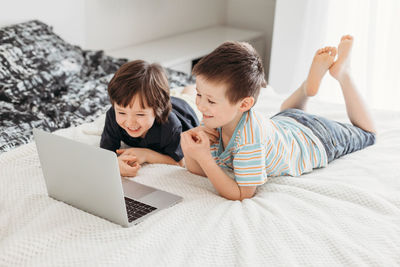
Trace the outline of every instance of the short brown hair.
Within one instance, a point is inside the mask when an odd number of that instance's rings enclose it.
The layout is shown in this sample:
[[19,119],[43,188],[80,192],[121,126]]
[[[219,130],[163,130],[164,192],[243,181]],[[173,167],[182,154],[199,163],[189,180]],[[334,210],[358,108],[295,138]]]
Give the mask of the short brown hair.
[[139,96],[140,105],[143,109],[146,105],[152,108],[157,122],[162,123],[167,121],[171,106],[168,81],[167,76],[163,68],[159,64],[155,63],[151,64],[142,60],[137,60],[126,63],[120,67],[111,80],[108,85],[108,92],[112,105],[116,104],[125,107],[132,104],[132,101],[135,96]]
[[231,103],[236,103],[242,99],[250,96],[254,97],[255,101],[257,100],[261,87],[265,87],[267,83],[266,84],[262,60],[254,48],[250,44],[243,42],[228,41],[219,46],[212,52],[200,60],[193,68],[193,74],[197,76],[199,75],[203,76],[208,80],[214,82],[227,84],[228,88],[227,89],[226,95]]

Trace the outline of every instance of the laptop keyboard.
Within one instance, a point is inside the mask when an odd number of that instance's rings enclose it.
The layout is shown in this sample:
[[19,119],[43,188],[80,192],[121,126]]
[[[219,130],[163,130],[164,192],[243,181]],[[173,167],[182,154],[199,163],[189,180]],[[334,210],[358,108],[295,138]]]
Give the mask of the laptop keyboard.
[[157,209],[157,208],[151,206],[135,200],[125,197],[125,201],[128,217],[128,221],[129,223],[153,211]]

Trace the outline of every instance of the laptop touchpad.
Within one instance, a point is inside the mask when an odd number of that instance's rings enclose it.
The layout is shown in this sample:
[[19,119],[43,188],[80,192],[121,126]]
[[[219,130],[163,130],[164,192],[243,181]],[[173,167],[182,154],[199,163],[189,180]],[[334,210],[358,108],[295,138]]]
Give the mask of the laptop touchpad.
[[149,187],[133,181],[123,178],[122,177],[122,182],[124,194],[125,196],[137,199],[141,198],[155,191],[156,191],[156,189]]

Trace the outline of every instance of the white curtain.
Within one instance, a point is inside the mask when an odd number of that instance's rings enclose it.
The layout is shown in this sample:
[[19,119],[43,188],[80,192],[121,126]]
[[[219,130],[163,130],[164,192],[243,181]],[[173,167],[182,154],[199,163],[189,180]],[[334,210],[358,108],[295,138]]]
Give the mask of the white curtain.
[[[298,1],[284,0],[277,0],[276,7],[269,80],[271,85],[279,92],[292,92],[306,78],[313,55],[318,48],[325,46],[337,45],[342,35],[347,34],[353,35],[355,39],[352,60],[352,70],[357,86],[368,104],[373,108],[400,110],[400,0],[302,0]],[[316,98],[331,102],[344,102],[337,82],[327,74],[321,84],[321,88]]]

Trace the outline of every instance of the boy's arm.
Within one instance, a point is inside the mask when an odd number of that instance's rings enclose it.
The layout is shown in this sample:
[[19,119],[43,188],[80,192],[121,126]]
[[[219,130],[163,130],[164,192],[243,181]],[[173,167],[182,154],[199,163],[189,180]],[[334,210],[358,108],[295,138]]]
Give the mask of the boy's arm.
[[118,149],[117,152],[119,154],[130,154],[136,156],[139,164],[146,163],[154,163],[174,165],[184,166],[183,153],[180,146],[180,140],[181,126],[167,132],[162,133],[163,137],[160,142],[161,150],[160,152],[153,150],[149,148],[136,148],[136,147],[125,149]]
[[248,198],[250,198],[254,196],[256,190],[256,186],[240,186],[232,179],[219,167],[211,156],[209,157],[200,157],[198,160],[200,166],[206,175],[220,195],[228,199],[233,200],[242,200]]
[[198,175],[206,177],[207,176],[203,170],[200,166],[194,159],[189,156],[184,152],[185,165],[186,167],[190,172],[195,174]]
[[[206,175],[220,195],[231,200],[242,200],[246,198],[250,198],[254,195],[256,188],[255,186],[249,186],[241,187],[222,170],[215,162],[210,152],[209,144],[209,140],[205,132],[201,132],[187,131],[182,134],[181,143],[184,153],[192,156],[184,160],[188,162],[189,158],[196,163],[190,167],[197,166]],[[194,163],[189,161],[189,164]]]
[[146,157],[146,162],[151,163],[159,163],[166,164],[183,166],[183,159],[182,159],[178,162],[176,161],[171,157],[167,155],[162,154],[153,150],[147,149],[148,148],[143,148],[144,151],[145,149]]
[[[188,170],[193,173],[199,175],[206,177],[206,174],[197,162],[197,161],[192,158],[189,154],[190,153],[185,153],[185,151],[183,151],[185,158],[185,165]],[[189,134],[189,131],[195,132],[204,131],[207,135],[210,141],[210,143],[217,143],[219,138],[219,133],[218,131],[214,129],[210,129],[203,126],[198,126],[187,131],[187,134]]]
[[139,164],[146,163],[155,163],[166,164],[183,166],[183,159],[178,162],[173,159],[172,157],[168,156],[147,148],[130,148],[128,149],[118,149],[116,152],[119,154],[128,155],[132,155],[136,156],[137,159]]
[[136,158],[135,156],[129,155],[121,155],[117,158],[118,160],[119,169],[121,176],[128,177],[133,177],[137,175],[137,173],[141,167],[141,165],[137,163]]

